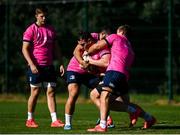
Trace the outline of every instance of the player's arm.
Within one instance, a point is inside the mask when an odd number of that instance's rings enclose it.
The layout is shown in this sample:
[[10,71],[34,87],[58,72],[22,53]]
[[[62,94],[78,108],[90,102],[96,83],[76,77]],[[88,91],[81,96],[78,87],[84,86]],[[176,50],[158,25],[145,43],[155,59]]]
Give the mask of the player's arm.
[[84,51],[84,47],[82,45],[78,44],[74,50],[73,53],[75,57],[79,63],[83,68],[87,68],[88,64],[88,63],[83,60],[83,56],[82,56]]
[[107,43],[104,39],[102,40],[101,40],[94,44],[88,49],[88,53],[89,55],[94,53],[98,51],[103,49],[103,47],[104,49],[106,45],[107,47]]
[[59,69],[59,73],[60,71],[61,76],[63,76],[65,71],[64,68],[63,64],[62,53],[60,47],[59,48],[58,43],[59,42],[55,41],[55,48],[54,49],[56,58],[58,59],[58,62],[60,66]]
[[84,50],[83,46],[79,44],[78,44],[75,49],[74,48],[73,54],[79,63],[82,64],[83,62],[82,53]]
[[23,41],[22,50],[23,55],[31,69],[32,73],[38,73],[38,70],[31,57],[30,52],[30,45],[31,47],[30,42]]
[[106,68],[108,66],[110,58],[110,53],[106,54],[105,54],[100,58],[102,59],[96,60],[91,59],[93,58],[89,58],[89,64],[94,65],[99,67]]

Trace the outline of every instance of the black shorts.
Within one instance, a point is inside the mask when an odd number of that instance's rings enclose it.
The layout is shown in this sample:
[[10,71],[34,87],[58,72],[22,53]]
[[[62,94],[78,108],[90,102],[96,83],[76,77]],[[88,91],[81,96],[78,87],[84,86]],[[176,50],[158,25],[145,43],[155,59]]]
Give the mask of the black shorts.
[[27,79],[30,84],[36,84],[44,82],[51,82],[56,83],[57,81],[57,75],[55,71],[55,69],[53,65],[49,66],[37,66],[39,73],[37,74],[32,73],[31,69],[29,68],[31,67],[28,68],[27,73],[27,78],[29,79]]
[[105,78],[104,76],[102,84],[99,84],[96,88],[99,93],[101,93],[103,87],[108,87],[112,89],[112,94],[114,94],[118,96],[120,96],[124,95],[128,93],[128,84],[126,78],[127,77],[123,74],[119,72],[115,71],[107,71],[105,74]]
[[67,71],[66,74],[66,81],[68,84],[72,83],[76,83],[80,85],[83,84],[89,88],[91,88],[91,89],[96,87],[99,83],[100,82],[100,78],[92,74],[87,74],[89,73],[83,74],[82,74],[72,71]]

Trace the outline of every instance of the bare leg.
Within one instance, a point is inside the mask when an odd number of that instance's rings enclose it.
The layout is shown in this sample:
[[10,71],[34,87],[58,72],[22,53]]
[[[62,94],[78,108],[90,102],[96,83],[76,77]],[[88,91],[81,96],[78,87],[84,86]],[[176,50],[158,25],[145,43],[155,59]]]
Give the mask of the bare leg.
[[94,104],[95,104],[98,109],[100,108],[100,96],[99,92],[95,89],[93,89],[90,93],[90,98]]
[[69,130],[73,127],[67,127],[71,125],[72,117],[73,114],[75,110],[75,104],[79,95],[79,85],[76,83],[72,83],[68,85],[68,88],[69,96],[66,102],[65,109],[65,125],[64,129],[67,130]]
[[75,108],[75,104],[77,99],[79,95],[79,88],[78,84],[74,83],[70,84],[69,83],[68,88],[69,96],[66,103],[65,108],[65,113],[71,115],[74,113]]
[[47,93],[47,102],[50,113],[56,112],[56,106],[55,93],[54,88],[50,87],[48,87],[47,90],[46,95]]
[[57,119],[56,105],[55,92],[55,87],[47,87],[46,96],[47,94],[47,102],[51,117],[52,120],[51,127],[63,127],[64,125],[64,123],[59,119]]
[[28,100],[28,112],[34,113],[37,102],[38,97],[40,92],[40,88],[38,87],[31,87],[31,92],[30,96]]
[[101,120],[102,120],[106,121],[107,115],[108,117],[109,105],[109,94],[111,94],[107,91],[103,91],[101,92],[100,101],[100,108]]
[[33,112],[34,113],[35,112],[35,108],[37,103],[38,96],[40,92],[40,88],[38,87],[31,87],[31,92],[30,96],[28,100],[28,117],[26,122],[26,126],[32,128],[37,128],[38,126],[38,125],[34,120]]

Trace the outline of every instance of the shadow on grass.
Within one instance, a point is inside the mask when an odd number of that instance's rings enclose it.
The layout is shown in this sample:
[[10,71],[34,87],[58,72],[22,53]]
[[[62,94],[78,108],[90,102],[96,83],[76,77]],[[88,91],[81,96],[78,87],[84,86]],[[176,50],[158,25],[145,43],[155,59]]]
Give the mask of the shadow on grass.
[[155,124],[155,125],[150,128],[155,129],[180,129],[180,125],[178,123],[177,125],[168,123],[167,121],[162,121]]
[[154,129],[180,129],[180,126],[174,125],[157,125],[150,128]]

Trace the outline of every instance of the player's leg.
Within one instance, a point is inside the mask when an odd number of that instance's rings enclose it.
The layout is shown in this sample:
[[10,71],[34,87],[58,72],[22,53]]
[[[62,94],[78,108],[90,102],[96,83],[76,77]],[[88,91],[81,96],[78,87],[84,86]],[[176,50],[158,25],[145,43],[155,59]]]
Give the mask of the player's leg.
[[98,109],[100,108],[100,95],[96,88],[94,89],[90,92],[90,97],[91,101],[95,104]]
[[[118,75],[114,77],[117,77],[118,82],[114,81],[115,86],[113,90],[113,94],[117,95],[117,96],[121,97],[121,102],[118,103],[117,98],[116,101],[113,101],[117,103],[113,103],[112,101],[113,105],[110,107],[116,106],[118,106],[119,103],[119,111],[125,111],[129,113],[130,119],[132,124],[135,124],[141,112],[141,110],[135,106],[133,106],[131,105],[129,100],[130,100],[128,92],[129,91],[127,80],[125,75],[119,72],[113,72],[117,74]],[[115,108],[117,107],[113,107]]]
[[75,104],[79,95],[79,89],[81,84],[82,78],[83,75],[79,73],[71,71],[67,71],[66,76],[67,80],[66,81],[68,85],[68,91],[69,95],[65,105],[65,123],[64,130],[71,130],[72,128],[72,117],[75,110]]
[[95,83],[94,88],[92,88],[92,90],[90,92],[90,97],[91,101],[95,104],[98,109],[100,109],[100,96],[102,89],[102,82],[101,82],[104,76],[99,76],[101,77],[97,77],[100,79],[96,79],[98,83]]
[[109,110],[109,100],[110,92],[108,91],[112,91],[111,89],[107,87],[103,87],[103,91],[101,91],[100,100],[100,124],[95,126],[96,127],[87,130],[87,131],[92,132],[106,132],[107,130],[107,118]]
[[[139,113],[138,114],[138,109],[137,109],[134,107],[124,103],[122,98],[118,97],[119,96],[128,94],[128,85],[125,75],[119,72],[113,71],[109,71],[105,73],[107,74],[106,75],[103,82],[104,84],[102,85],[107,86],[109,86],[110,89],[112,86],[112,90],[111,92],[112,94],[110,98],[110,110],[118,111],[122,111],[127,112],[132,115],[136,114],[137,117]],[[115,98],[114,99],[113,94],[117,96],[117,98]],[[127,99],[128,101],[128,96]],[[115,99],[117,100],[114,100]]]
[[109,108],[109,101],[111,93],[114,91],[114,88],[119,87],[119,81],[121,81],[121,76],[123,75],[120,75],[116,72],[112,71],[108,71],[105,73],[105,77],[103,78],[103,82],[101,91],[100,102],[100,107],[101,119],[100,124],[96,126],[96,127],[92,129],[88,129],[88,131],[103,132],[105,132],[107,129],[107,124],[106,119],[108,114]]
[[[96,106],[100,111],[100,95],[101,91],[100,93],[101,89],[100,87],[102,86],[100,86],[94,89],[90,92],[90,98],[92,101]],[[110,128],[114,128],[115,126],[113,122],[113,120],[111,116],[110,115],[110,111],[108,112],[107,123],[107,127]],[[97,126],[100,122],[100,119],[99,117],[96,123]]]
[[76,83],[72,83],[68,84],[68,91],[69,95],[67,101],[66,100],[65,111],[65,125],[64,129],[66,130],[70,130],[72,127],[72,117],[75,110],[75,104],[79,95],[79,85]]
[[149,128],[156,123],[156,119],[154,118],[155,117],[145,111],[143,108],[138,105],[131,102],[130,103],[130,99],[129,94],[124,94],[126,95],[121,96],[121,98],[124,103],[130,105],[128,106],[132,106],[137,109],[136,113],[132,115],[130,113],[129,117],[130,116],[131,123],[130,121],[130,127],[135,125],[137,121],[138,117],[140,117],[144,119],[145,120],[144,125],[143,129],[144,128]]
[[64,129],[67,130],[73,129],[72,128],[72,117],[75,110],[75,104],[77,99],[79,95],[79,85],[76,83],[71,83],[69,84],[68,85],[68,91],[69,95],[65,105],[65,125]]
[[34,115],[33,117],[35,110],[35,109],[37,102],[38,96],[40,91],[39,87],[32,87],[31,85],[31,91],[28,101],[28,117],[26,122],[26,126],[31,128],[35,128],[38,127],[38,123],[37,125],[34,119]]
[[[31,91],[28,101],[28,112],[34,113],[36,105],[40,90],[39,87],[31,87]],[[33,116],[31,117],[31,116],[27,118],[29,119],[33,118]]]
[[136,110],[133,107],[129,106],[123,102],[122,101],[121,95],[126,95],[128,92],[128,84],[126,78],[127,77],[123,74],[119,72],[115,71],[108,71],[105,76],[103,82],[104,87],[108,87],[111,88],[111,91],[108,92],[111,92],[110,97],[110,103],[109,101],[110,105],[110,110],[118,111],[122,111],[132,113]]
[[[132,103],[129,104],[139,109],[140,111],[139,118],[140,116],[143,120],[144,118],[144,124],[142,128],[145,129],[149,128],[156,123],[156,118],[152,115],[144,110],[143,108],[136,104]],[[134,126],[134,123],[137,123],[132,121],[131,122],[132,125],[129,126]]]
[[136,124],[136,123],[138,119],[138,117],[140,117],[141,112],[142,114],[142,110],[135,105],[131,104],[130,102],[130,98],[128,93],[124,94],[120,96],[122,100],[122,101],[125,105],[126,107],[127,105],[127,111],[125,111],[129,113],[130,123],[130,127]]
[[57,77],[54,66],[48,66],[46,67],[41,67],[42,78],[43,82],[43,86],[46,91],[47,103],[48,107],[51,117],[52,121],[51,123],[51,127],[63,127],[64,125],[64,124],[61,120],[57,119],[56,102],[55,95],[55,91],[57,79]]
[[39,125],[35,122],[34,117],[35,108],[37,103],[37,101],[40,91],[41,83],[39,82],[41,82],[40,78],[40,74],[33,74],[30,68],[28,68],[27,75],[28,80],[30,87],[30,95],[28,101],[28,117],[26,122],[26,126],[32,128],[37,128],[38,126]]
[[138,105],[131,102],[130,101],[128,105],[132,106],[138,110],[138,113],[135,115],[131,115],[130,113],[129,117],[130,115],[131,124],[130,122],[130,127],[134,126],[136,124],[138,117],[140,117],[145,120],[143,128],[145,129],[149,128],[156,123],[156,121],[155,117],[150,114],[143,109],[143,108]]
[[[106,121],[107,123],[107,118],[109,110],[109,100],[110,92],[106,91],[102,91],[101,93],[100,100],[100,112],[101,118],[100,116],[101,119],[100,124],[101,128],[106,128],[107,126]],[[108,89],[109,91],[109,88]]]
[[[83,81],[84,79],[83,84],[85,84],[88,88],[92,89],[90,93],[90,97],[92,101],[97,107],[100,111],[100,95],[102,87],[101,85],[102,83],[103,76],[98,77],[91,74],[87,74],[85,75]],[[111,116],[109,115],[108,115],[107,120],[107,124],[108,128],[113,128],[116,126],[113,124],[113,120]],[[100,119],[98,117],[98,121],[97,119],[96,125],[98,125],[100,123]],[[109,112],[107,113],[109,114]]]
[[[50,112],[51,113],[55,113],[56,111],[56,107],[55,94],[54,88],[49,86],[50,87],[46,87],[47,89],[46,93],[47,99],[48,108]],[[56,115],[54,119],[52,119],[52,122],[56,121],[57,119]]]
[[46,93],[47,97],[47,101],[48,107],[51,117],[52,120],[51,127],[63,127],[64,125],[64,124],[61,120],[57,118],[57,111],[56,106],[55,91],[56,83],[52,82],[46,82],[45,81],[44,86],[47,90]]

